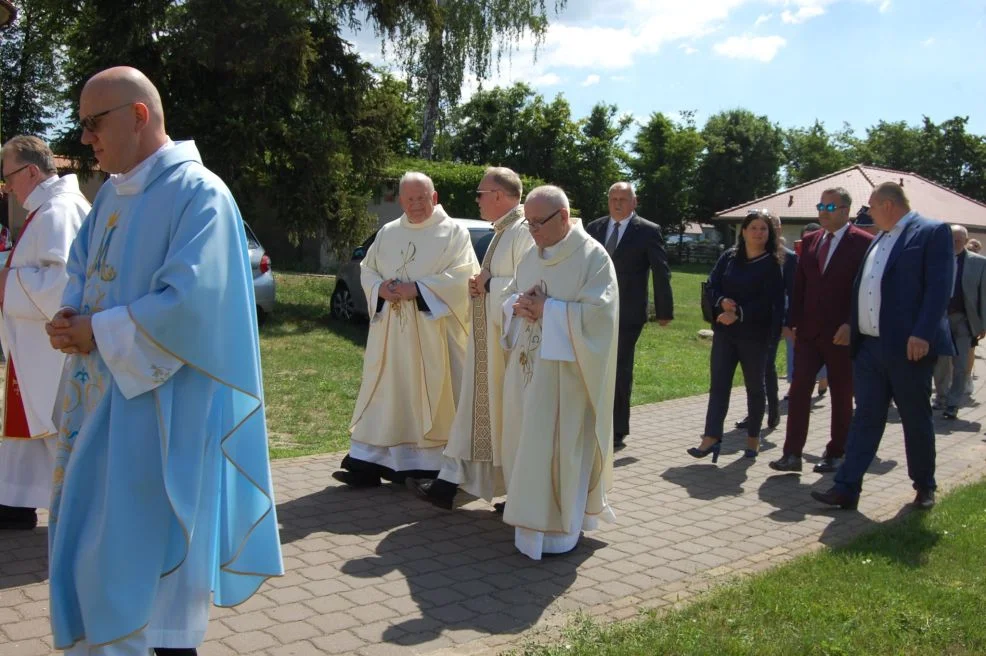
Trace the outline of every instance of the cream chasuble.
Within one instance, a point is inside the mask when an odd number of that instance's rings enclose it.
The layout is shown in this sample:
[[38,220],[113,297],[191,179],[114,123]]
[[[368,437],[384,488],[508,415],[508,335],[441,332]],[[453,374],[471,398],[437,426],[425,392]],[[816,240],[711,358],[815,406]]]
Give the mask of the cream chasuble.
[[[0,504],[18,507],[46,508],[50,501],[55,455],[55,436],[57,432],[52,416],[65,355],[51,347],[44,325],[60,308],[62,294],[68,281],[66,266],[71,246],[91,206],[82,194],[75,174],[62,177],[53,177],[40,183],[23,203],[30,217],[11,256],[3,306],[0,312],[0,334],[7,361],[7,379],[9,384],[11,363],[15,364],[21,404],[27,430],[17,437],[29,435],[32,439],[7,439],[6,424],[0,451]],[[5,416],[14,408],[6,408]]]
[[[415,225],[405,215],[381,228],[361,265],[361,279],[370,315],[370,327],[364,359],[363,377],[351,424],[352,456],[396,469],[438,469],[441,465],[441,450],[446,443],[455,413],[455,401],[461,380],[470,320],[469,278],[480,270],[467,229],[451,220],[439,204],[430,218]],[[416,283],[430,311],[420,312],[414,300],[395,303],[385,302],[381,311],[377,313],[379,285],[390,278]],[[436,449],[432,466],[425,467],[411,457],[394,457],[410,449]],[[404,461],[412,463],[407,468],[400,464]]]
[[489,500],[505,493],[502,475],[501,443],[502,399],[506,354],[500,342],[503,315],[501,309],[507,290],[521,260],[534,243],[524,222],[523,206],[518,206],[493,223],[495,235],[484,257],[482,269],[490,272],[489,292],[472,300],[472,331],[469,339],[464,372],[455,418],[445,452],[446,460],[438,478],[455,483],[471,495]]
[[[594,528],[596,518],[613,519],[606,496],[612,480],[612,412],[614,396],[618,319],[618,289],[614,266],[604,247],[585,232],[579,220],[573,220],[573,228],[561,242],[543,251],[535,247],[525,256],[508,291],[512,294],[504,304],[503,342],[509,351],[503,398],[503,463],[508,495],[504,521],[518,528],[515,542],[521,551],[537,560],[543,552],[562,552],[574,548],[581,530]],[[540,321],[532,322],[511,316],[515,295],[539,286],[549,298]]]

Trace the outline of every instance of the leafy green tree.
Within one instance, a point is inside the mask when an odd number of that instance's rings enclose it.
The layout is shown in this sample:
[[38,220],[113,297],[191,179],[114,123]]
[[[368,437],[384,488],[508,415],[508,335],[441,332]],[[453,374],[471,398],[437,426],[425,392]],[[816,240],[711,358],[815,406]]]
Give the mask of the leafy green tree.
[[18,19],[4,31],[0,44],[0,97],[2,101],[3,140],[18,134],[44,136],[50,132],[59,116],[65,109],[61,94],[63,51],[56,46],[65,39],[65,24],[64,3],[58,0],[33,0],[18,3]]
[[698,165],[705,144],[694,122],[694,112],[681,112],[681,121],[675,121],[660,113],[654,113],[636,135],[632,148],[634,155],[630,161],[630,170],[637,183],[638,212],[643,216],[672,230],[678,230],[695,217]]
[[[549,13],[544,0],[345,0],[341,3],[355,26],[361,24],[357,17],[360,9],[367,11],[366,21],[372,25],[378,34],[393,46],[409,77],[420,90],[424,101],[419,155],[427,160],[432,158],[438,121],[441,112],[457,105],[466,74],[470,73],[479,80],[487,78],[504,54],[530,33],[538,46],[547,31]],[[554,0],[555,13],[563,9],[568,0]]]
[[785,170],[785,184],[790,187],[804,183],[845,168],[855,163],[851,158],[853,153],[844,144],[840,144],[839,137],[829,134],[822,123],[816,120],[810,128],[793,128],[786,131],[784,137],[786,163]]
[[632,116],[627,115],[619,116],[617,106],[598,103],[592,109],[587,117],[581,121],[580,129],[581,135],[575,147],[576,152],[574,161],[568,163],[569,169],[559,173],[559,181],[566,190],[576,206],[580,208],[585,219],[590,220],[608,213],[608,190],[612,183],[627,178],[625,162],[629,159],[621,144],[622,137],[633,122]]
[[758,116],[745,109],[735,109],[722,112],[709,118],[702,132],[706,147],[698,172],[698,209],[700,217],[709,217],[719,211],[777,191],[780,184],[780,167],[785,163],[783,131],[765,116]]

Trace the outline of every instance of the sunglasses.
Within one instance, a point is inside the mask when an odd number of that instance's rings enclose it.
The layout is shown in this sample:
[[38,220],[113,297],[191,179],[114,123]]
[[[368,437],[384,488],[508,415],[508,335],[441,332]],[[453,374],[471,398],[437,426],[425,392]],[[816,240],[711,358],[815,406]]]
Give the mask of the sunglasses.
[[554,217],[560,214],[561,210],[560,208],[546,218],[540,221],[533,221],[525,219],[524,223],[528,226],[529,231],[533,232],[538,230],[543,227],[546,223],[550,222]]
[[477,201],[481,198],[482,194],[493,193],[500,191],[501,190],[487,190],[477,189],[475,193],[477,197],[475,197]]
[[819,202],[816,206],[816,210],[820,212],[822,211],[831,212],[835,211],[837,209],[847,208],[849,206],[843,205],[837,205],[833,203],[824,204]]
[[6,174],[7,175],[0,176],[0,182],[6,183],[12,176],[21,171],[29,167],[31,164],[26,164],[16,169]]
[[79,123],[82,128],[90,132],[94,132],[98,129],[101,119],[110,113],[119,109],[136,104],[132,102],[128,102],[111,108],[104,111],[88,115],[80,119]]

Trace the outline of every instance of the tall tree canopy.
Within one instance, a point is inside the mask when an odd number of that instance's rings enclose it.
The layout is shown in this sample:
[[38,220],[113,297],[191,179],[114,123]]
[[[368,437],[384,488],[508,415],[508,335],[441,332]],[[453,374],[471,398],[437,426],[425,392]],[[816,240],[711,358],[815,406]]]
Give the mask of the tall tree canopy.
[[758,116],[747,110],[733,109],[709,117],[702,134],[707,148],[699,165],[698,206],[700,216],[709,217],[719,211],[777,191],[780,183],[779,169],[784,163],[783,132],[765,116]]
[[[465,75],[470,73],[481,81],[487,78],[502,57],[528,35],[532,36],[536,48],[542,42],[548,26],[549,11],[544,0],[345,0],[343,4],[347,7],[354,25],[359,25],[358,8],[366,10],[366,21],[372,24],[377,33],[393,44],[399,61],[404,62],[404,68],[423,101],[420,156],[426,159],[432,158],[439,115],[458,104]],[[554,13],[560,12],[568,0],[554,0]]]

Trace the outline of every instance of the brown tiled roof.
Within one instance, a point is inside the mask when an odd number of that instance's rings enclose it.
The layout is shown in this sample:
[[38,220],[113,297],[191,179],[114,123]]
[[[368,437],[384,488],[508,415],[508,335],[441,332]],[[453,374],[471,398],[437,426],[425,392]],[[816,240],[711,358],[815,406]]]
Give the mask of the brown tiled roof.
[[915,174],[866,165],[856,165],[811,181],[717,213],[713,219],[730,222],[742,220],[751,209],[765,208],[774,212],[784,221],[805,222],[817,220],[816,205],[824,190],[833,187],[844,187],[853,198],[853,206],[850,213],[854,216],[861,205],[866,204],[873,188],[884,182],[894,182],[902,185],[913,209],[926,216],[948,222],[961,224],[971,229],[986,230],[986,204],[982,203]]

